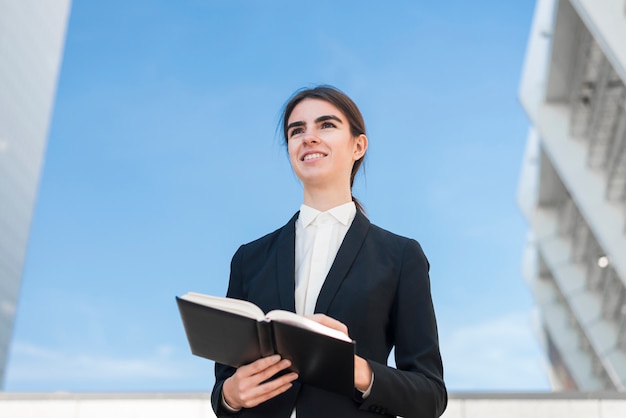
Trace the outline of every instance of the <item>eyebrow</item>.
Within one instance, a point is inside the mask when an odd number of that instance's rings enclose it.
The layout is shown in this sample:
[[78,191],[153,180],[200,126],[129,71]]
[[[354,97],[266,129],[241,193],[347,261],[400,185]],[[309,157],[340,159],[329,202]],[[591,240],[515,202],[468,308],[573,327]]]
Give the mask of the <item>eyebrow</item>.
[[[334,115],[324,115],[315,119],[315,123],[318,123],[323,122],[329,120],[333,120],[339,123],[343,124],[343,121],[338,117]],[[305,122],[301,121],[296,121],[291,123],[287,126],[287,130],[289,130],[294,127],[305,126]]]

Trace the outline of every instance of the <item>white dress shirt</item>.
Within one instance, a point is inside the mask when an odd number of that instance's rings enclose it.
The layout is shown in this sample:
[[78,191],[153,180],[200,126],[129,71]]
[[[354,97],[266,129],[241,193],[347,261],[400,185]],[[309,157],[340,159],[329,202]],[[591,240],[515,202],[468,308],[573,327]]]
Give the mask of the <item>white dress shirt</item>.
[[330,209],[324,213],[303,204],[300,209],[300,213],[295,226],[296,235],[295,242],[295,301],[296,313],[300,315],[313,315],[316,302],[327,275],[333,263],[342,242],[350,226],[356,215],[356,207],[353,201]]

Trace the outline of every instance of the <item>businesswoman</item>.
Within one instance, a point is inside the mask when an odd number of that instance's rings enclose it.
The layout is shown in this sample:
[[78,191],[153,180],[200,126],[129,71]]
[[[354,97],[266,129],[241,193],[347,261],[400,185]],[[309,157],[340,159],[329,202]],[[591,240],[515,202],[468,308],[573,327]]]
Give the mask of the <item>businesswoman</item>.
[[[334,87],[320,86],[298,91],[285,106],[282,121],[283,132],[292,168],[303,185],[303,205],[285,226],[257,240],[239,247],[232,260],[228,296],[251,301],[266,312],[275,309],[291,310],[346,333],[357,342],[354,363],[354,396],[350,397],[328,392],[299,382],[295,373],[287,372],[290,362],[277,356],[266,357],[237,369],[216,363],[216,382],[212,395],[213,408],[218,416],[298,418],[390,416],[434,418],[442,415],[447,403],[435,316],[430,291],[428,262],[417,241],[393,234],[370,223],[357,200],[352,195],[352,184],[368,148],[368,140],[360,111],[350,98]],[[396,368],[387,366],[387,359],[394,347]]]

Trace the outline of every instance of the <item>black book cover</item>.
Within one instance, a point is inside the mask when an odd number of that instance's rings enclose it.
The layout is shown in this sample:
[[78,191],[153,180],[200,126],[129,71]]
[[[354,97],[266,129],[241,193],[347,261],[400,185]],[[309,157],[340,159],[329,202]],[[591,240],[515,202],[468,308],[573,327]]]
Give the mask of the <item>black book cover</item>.
[[236,368],[250,363],[262,357],[277,354],[292,361],[291,369],[299,374],[298,381],[320,388],[352,397],[354,393],[354,359],[355,347],[354,343],[341,340],[290,324],[274,321],[257,320],[176,297],[177,303],[192,353]]

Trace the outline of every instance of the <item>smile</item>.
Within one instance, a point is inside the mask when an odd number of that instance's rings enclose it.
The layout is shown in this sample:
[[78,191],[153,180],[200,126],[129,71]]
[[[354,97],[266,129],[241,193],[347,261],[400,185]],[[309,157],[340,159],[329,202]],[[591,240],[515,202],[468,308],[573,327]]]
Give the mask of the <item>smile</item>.
[[314,159],[321,158],[325,157],[325,155],[321,153],[311,153],[313,154],[308,154],[303,157],[302,161],[305,161]]

